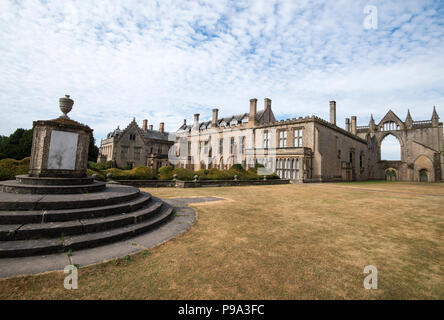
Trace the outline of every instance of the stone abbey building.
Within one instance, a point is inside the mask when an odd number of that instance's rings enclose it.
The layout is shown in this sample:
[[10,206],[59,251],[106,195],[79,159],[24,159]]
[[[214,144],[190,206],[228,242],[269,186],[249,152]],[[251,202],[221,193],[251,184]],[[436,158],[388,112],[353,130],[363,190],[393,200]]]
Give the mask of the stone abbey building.
[[148,120],[143,120],[142,128],[140,128],[134,118],[132,122],[123,130],[118,127],[113,131],[108,134],[106,139],[101,140],[101,145],[99,151],[98,161],[104,163],[108,161],[113,161],[113,165],[117,167],[126,167],[147,166],[151,167],[157,171],[160,167],[168,165],[168,152],[174,141],[168,141],[168,133],[164,131],[164,122],[160,123],[159,130],[153,130],[153,126],[148,124]]
[[[340,128],[336,122],[336,101],[330,101],[330,122],[314,116],[276,121],[271,106],[271,100],[266,98],[263,110],[257,110],[257,99],[250,99],[250,112],[226,117],[219,117],[219,109],[213,109],[212,120],[199,122],[199,114],[194,114],[194,122],[188,126],[185,120],[176,133],[176,145],[170,151],[170,162],[177,167],[193,169],[212,168],[226,169],[237,163],[242,164],[245,168],[254,167],[256,162],[263,164],[270,172],[275,172],[282,178],[303,182],[342,181],[357,181],[373,179],[386,179],[408,181],[438,181],[444,179],[443,142],[443,126],[434,108],[431,120],[413,121],[409,111],[404,122],[390,110],[377,124],[371,116],[370,124],[363,126],[357,126],[357,116],[345,119],[345,129]],[[401,161],[381,161],[381,144],[384,138],[391,133],[399,140],[401,147]]]

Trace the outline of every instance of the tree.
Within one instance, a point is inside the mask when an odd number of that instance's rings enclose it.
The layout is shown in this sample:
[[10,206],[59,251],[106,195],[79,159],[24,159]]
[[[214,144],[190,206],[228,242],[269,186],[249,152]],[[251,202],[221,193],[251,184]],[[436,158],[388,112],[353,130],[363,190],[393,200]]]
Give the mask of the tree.
[[88,161],[92,161],[97,162],[99,152],[99,148],[95,145],[95,139],[92,133],[91,134],[89,144],[88,157]]
[[31,153],[33,130],[32,128],[27,130],[20,128],[13,133],[8,137],[4,136],[0,138],[0,153],[2,157],[10,158],[20,160],[26,157],[29,157]]

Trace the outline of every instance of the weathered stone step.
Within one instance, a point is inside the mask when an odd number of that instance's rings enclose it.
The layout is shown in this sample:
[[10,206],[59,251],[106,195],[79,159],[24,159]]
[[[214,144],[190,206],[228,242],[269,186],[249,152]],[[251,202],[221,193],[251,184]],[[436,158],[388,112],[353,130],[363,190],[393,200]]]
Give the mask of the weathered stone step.
[[37,223],[58,222],[83,219],[87,219],[110,216],[115,214],[128,213],[137,210],[145,205],[150,201],[152,195],[141,192],[136,199],[125,202],[104,206],[100,206],[88,208],[74,209],[49,210],[9,211],[0,211],[0,225]]
[[[19,227],[15,232],[14,240],[23,240],[45,238],[63,238],[68,235],[73,235],[96,232],[117,228],[140,222],[145,220],[159,211],[162,205],[161,201],[155,201],[140,209],[130,213],[124,213],[101,218],[86,219],[63,222],[57,222],[30,224],[26,224]],[[6,240],[11,239],[11,237],[3,238],[0,232],[0,240]]]
[[72,185],[85,185],[93,183],[94,181],[93,177],[75,178],[65,178],[43,177],[32,177],[28,175],[16,175],[16,181],[21,184],[30,185],[67,185],[65,186]]
[[171,218],[174,212],[172,207],[164,203],[160,212],[141,223],[134,224],[105,231],[91,233],[79,235],[64,237],[64,239],[48,239],[28,240],[0,241],[0,257],[14,257],[47,254],[62,252],[66,252],[69,250],[77,250],[94,247],[133,237],[139,234],[144,233],[157,227]]
[[[157,227],[168,220],[173,215],[173,208],[166,205],[164,210],[162,210],[160,214],[154,216],[141,223],[131,225],[120,228],[107,231],[74,236],[66,238],[64,244],[65,250],[76,250],[94,247],[112,242],[121,240],[135,236],[144,233]],[[2,255],[0,246],[0,256]]]
[[60,194],[43,195],[31,194],[17,194],[0,192],[0,210],[14,211],[17,210],[46,210],[69,209],[76,209],[93,207],[110,205],[129,201],[138,197],[140,192],[139,189],[132,187],[113,184],[108,184],[106,189],[104,191],[87,194],[72,194],[68,195]]
[[45,254],[63,252],[64,249],[63,244],[59,239],[41,239],[37,240],[33,240],[11,241],[0,241],[0,258],[7,257],[16,257]]
[[15,180],[8,180],[0,183],[0,191],[7,193],[28,194],[77,194],[99,192],[105,190],[106,186],[106,183],[101,181],[95,181],[91,184],[79,185],[41,185],[23,184]]

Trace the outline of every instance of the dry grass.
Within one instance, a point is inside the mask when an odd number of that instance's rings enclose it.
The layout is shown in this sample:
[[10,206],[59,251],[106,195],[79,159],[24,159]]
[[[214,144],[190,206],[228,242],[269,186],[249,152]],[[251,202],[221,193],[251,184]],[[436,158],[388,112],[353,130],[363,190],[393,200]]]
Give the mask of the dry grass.
[[[444,197],[435,196],[444,193],[444,184],[373,183],[369,184],[325,184],[179,189],[160,188],[145,190],[161,197],[219,196],[230,200],[204,205],[193,205],[198,213],[198,221],[187,233],[151,250],[149,255],[135,254],[128,263],[122,260],[118,266],[111,262],[79,269],[79,290],[68,291],[63,288],[64,272],[53,272],[32,276],[23,276],[0,280],[0,298],[19,299],[25,298],[40,299],[225,299],[443,299],[443,215]],[[363,289],[364,267],[371,264],[379,268],[378,290]]]

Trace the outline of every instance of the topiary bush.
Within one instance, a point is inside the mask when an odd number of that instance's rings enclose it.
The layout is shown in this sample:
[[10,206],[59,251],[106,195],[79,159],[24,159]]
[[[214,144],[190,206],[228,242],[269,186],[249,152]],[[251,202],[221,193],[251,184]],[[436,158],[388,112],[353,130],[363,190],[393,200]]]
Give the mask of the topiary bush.
[[185,181],[189,181],[194,180],[194,175],[197,174],[193,171],[188,169],[182,168],[175,168],[172,173],[177,175],[177,179],[180,180]]
[[112,173],[112,180],[156,180],[157,176],[154,170],[151,168],[143,166],[139,166],[134,168],[130,170],[124,170],[116,168],[112,168],[102,171],[106,177],[106,173]]
[[255,165],[255,169],[260,168],[264,168],[264,165],[260,163],[256,162]]
[[232,170],[241,171],[245,171],[241,164],[235,164],[229,169]]
[[98,162],[88,161],[87,166],[87,168],[93,170],[97,171],[99,170],[103,170],[107,169],[105,164]]
[[15,175],[27,174],[29,170],[30,157],[27,157],[21,160],[9,159],[10,158],[0,160],[0,180],[10,180],[15,179]]
[[144,166],[139,166],[129,170],[130,175],[135,177],[136,180],[156,180],[157,178],[156,172],[152,168]]
[[268,178],[266,179],[280,179],[280,177],[275,173],[273,173],[270,175],[265,176]]
[[164,166],[159,169],[159,179],[162,180],[172,180],[173,178],[173,167],[171,166]]

